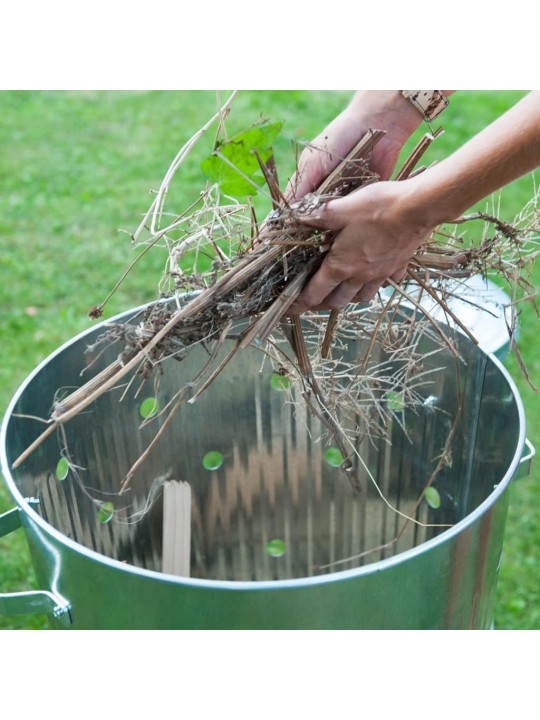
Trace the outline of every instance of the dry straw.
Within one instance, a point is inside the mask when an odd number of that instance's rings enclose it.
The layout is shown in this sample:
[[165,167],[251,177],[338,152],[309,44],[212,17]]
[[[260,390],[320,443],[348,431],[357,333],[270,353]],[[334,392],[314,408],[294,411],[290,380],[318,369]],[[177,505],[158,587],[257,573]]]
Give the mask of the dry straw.
[[[534,300],[535,291],[527,278],[538,251],[539,220],[536,195],[511,226],[492,214],[476,213],[457,219],[453,228],[439,228],[412,257],[405,280],[398,284],[389,280],[389,291],[378,295],[368,310],[355,306],[325,315],[307,312],[302,319],[287,312],[309,277],[318,268],[333,240],[332,234],[310,229],[296,220],[298,211],[305,213],[334,197],[343,196],[379,179],[370,169],[371,152],[384,133],[373,128],[317,189],[302,200],[300,208],[291,209],[280,189],[273,155],[263,158],[254,149],[273,209],[259,226],[252,205],[223,195],[218,184],[207,184],[189,208],[172,210],[171,183],[197,141],[212,127],[218,126],[218,136],[224,138],[225,121],[234,100],[234,93],[180,151],[170,166],[150,206],[132,237],[134,245],[143,249],[121,279],[134,269],[137,261],[152,248],[165,247],[168,265],[160,283],[160,298],[146,309],[143,319],[136,324],[111,325],[96,344],[122,343],[119,358],[54,407],[45,430],[13,464],[16,468],[50,435],[131,374],[144,379],[154,375],[158,365],[171,358],[181,359],[196,345],[205,344],[209,360],[188,386],[183,386],[166,409],[167,417],[155,437],[121,483],[120,493],[124,492],[172,418],[185,402],[195,402],[236,354],[249,345],[257,346],[278,372],[288,376],[300,387],[302,399],[321,421],[343,457],[343,466],[354,486],[353,464],[361,459],[355,449],[358,436],[384,435],[390,395],[397,396],[404,405],[413,406],[420,397],[418,390],[430,378],[418,372],[418,344],[426,332],[458,358],[452,332],[438,320],[441,315],[476,343],[476,338],[454,313],[450,302],[462,282],[473,275],[495,276],[506,283],[512,301],[506,316],[512,348],[517,352],[514,333],[521,303]],[[334,350],[348,337],[368,337],[368,351],[360,364],[348,366],[333,359]],[[424,136],[396,176],[398,182],[409,176],[436,135]],[[484,234],[480,241],[467,241],[462,229],[464,224],[484,222]],[[397,363],[378,363],[375,348],[382,349]],[[218,353],[225,341],[233,339],[230,349],[218,363]],[[204,272],[196,271],[202,256],[210,259],[210,267]],[[438,313],[422,304],[422,295],[430,297]],[[90,311],[93,318],[101,315],[106,301]],[[230,164],[223,152],[223,140],[214,153]]]

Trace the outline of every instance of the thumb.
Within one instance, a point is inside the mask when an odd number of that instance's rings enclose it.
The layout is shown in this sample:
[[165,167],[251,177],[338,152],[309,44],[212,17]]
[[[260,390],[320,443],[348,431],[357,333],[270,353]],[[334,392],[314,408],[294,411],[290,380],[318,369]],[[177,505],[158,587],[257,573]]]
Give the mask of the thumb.
[[313,168],[311,173],[297,171],[290,180],[284,193],[284,197],[289,204],[296,202],[301,202],[304,197],[307,193],[312,192],[317,188],[321,181]]
[[293,209],[293,215],[296,221],[305,225],[323,230],[334,231],[338,231],[344,227],[346,220],[342,207],[343,203],[342,199],[334,199],[326,201],[320,201],[315,198],[315,201],[302,203]]

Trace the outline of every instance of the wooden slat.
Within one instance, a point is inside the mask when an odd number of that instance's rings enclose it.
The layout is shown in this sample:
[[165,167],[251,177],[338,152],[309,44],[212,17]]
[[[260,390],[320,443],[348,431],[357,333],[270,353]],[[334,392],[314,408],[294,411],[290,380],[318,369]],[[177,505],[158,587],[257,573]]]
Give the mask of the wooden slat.
[[190,573],[191,514],[191,488],[188,482],[168,481],[164,484],[163,493],[163,533],[162,572],[170,574],[188,577]]

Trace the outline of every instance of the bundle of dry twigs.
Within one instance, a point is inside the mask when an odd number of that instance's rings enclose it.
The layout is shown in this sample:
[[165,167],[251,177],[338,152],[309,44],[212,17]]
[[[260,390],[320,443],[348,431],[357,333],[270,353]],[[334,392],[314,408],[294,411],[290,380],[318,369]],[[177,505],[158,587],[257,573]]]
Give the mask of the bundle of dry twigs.
[[[477,220],[485,221],[485,236],[480,242],[467,244],[456,232],[438,231],[411,259],[406,279],[398,286],[390,280],[391,293],[384,298],[378,297],[372,306],[374,312],[360,319],[356,308],[307,318],[308,332],[317,332],[320,339],[313,353],[306,345],[306,321],[287,312],[332,243],[332,234],[316,231],[298,222],[279,189],[274,160],[259,160],[274,207],[259,229],[249,206],[219,203],[219,190],[209,186],[189,209],[168,218],[163,209],[170,181],[194,143],[216,118],[222,123],[231,101],[184,147],[171,166],[154,201],[133,238],[137,243],[143,228],[151,232],[143,253],[163,241],[169,254],[169,266],[161,289],[164,296],[192,293],[189,303],[154,303],[147,307],[144,318],[137,325],[111,326],[98,342],[122,342],[118,359],[62,401],[51,413],[46,431],[13,463],[18,467],[48,435],[82,411],[133,371],[147,378],[159,364],[169,358],[182,359],[191,347],[203,342],[209,349],[209,360],[185,392],[180,393],[171,414],[185,402],[194,402],[238,351],[254,343],[281,369],[294,374],[313,413],[317,414],[344,457],[344,470],[352,468],[350,432],[339,423],[336,408],[349,398],[358,414],[361,378],[370,377],[373,381],[368,396],[375,405],[391,390],[399,392],[409,403],[414,401],[417,378],[414,373],[418,328],[437,336],[442,344],[455,352],[451,334],[420,304],[419,293],[429,295],[456,326],[474,342],[478,341],[450,308],[447,281],[455,282],[479,273],[499,275],[511,285],[514,309],[525,299],[534,298],[534,289],[527,283],[526,272],[538,252],[538,215],[535,201],[525,210],[517,225],[508,225],[492,215],[478,213],[459,219],[456,224]],[[407,360],[398,373],[384,379],[379,367],[370,367],[369,352],[361,368],[352,368],[338,393],[331,349],[341,336],[360,331]],[[372,149],[384,134],[374,128],[352,151],[319,188],[303,200],[303,212],[333,197],[342,196],[379,179],[368,167]],[[185,273],[181,262],[188,252],[211,254],[211,267],[204,273]],[[397,182],[409,176],[434,136],[425,136],[395,178]],[[235,341],[223,359],[216,364],[217,353],[225,339],[234,335]],[[284,354],[274,340],[276,332],[287,342],[292,353]],[[412,320],[400,310],[402,302],[419,310]],[[516,316],[513,311],[508,329],[512,337]],[[92,316],[100,317],[104,304],[92,309]],[[137,467],[121,483],[124,491]],[[242,321],[241,330],[232,330]]]

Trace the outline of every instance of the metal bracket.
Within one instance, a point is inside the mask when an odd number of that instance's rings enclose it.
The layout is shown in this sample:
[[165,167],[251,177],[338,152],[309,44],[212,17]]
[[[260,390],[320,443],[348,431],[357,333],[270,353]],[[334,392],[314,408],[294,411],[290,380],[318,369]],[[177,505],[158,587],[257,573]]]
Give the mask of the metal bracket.
[[8,534],[21,527],[19,508],[17,507],[1,515],[0,516],[0,538]]
[[[31,591],[8,593],[0,593],[0,615],[10,615],[44,613],[51,614],[68,627],[72,622],[70,603],[57,594],[43,590]],[[0,515],[0,538],[22,527],[20,509],[17,507]],[[29,498],[29,502],[38,502]]]
[[514,475],[514,479],[517,479],[525,477],[529,475],[531,471],[532,462],[536,452],[535,448],[530,441],[526,437],[525,442],[526,450],[519,463],[517,467]]
[[37,613],[52,614],[54,618],[61,620],[68,627],[72,622],[69,603],[48,591],[26,591],[28,592],[0,593],[0,615],[36,614]]

